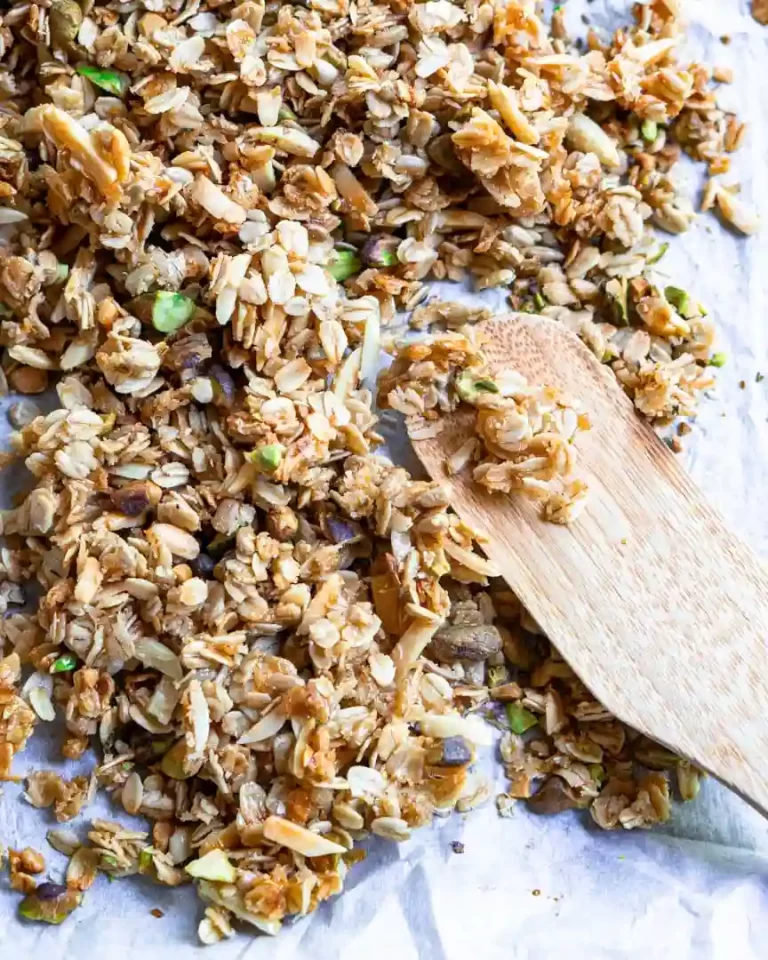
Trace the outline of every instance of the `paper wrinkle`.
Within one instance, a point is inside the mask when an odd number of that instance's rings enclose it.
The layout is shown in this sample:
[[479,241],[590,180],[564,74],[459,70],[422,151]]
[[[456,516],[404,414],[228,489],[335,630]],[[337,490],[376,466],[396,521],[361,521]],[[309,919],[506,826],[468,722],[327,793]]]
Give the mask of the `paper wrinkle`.
[[[0,882],[0,960],[45,955],[46,960],[177,960],[204,948],[210,960],[269,957],[273,960],[371,960],[393,956],[400,960],[544,960],[565,955],[571,960],[764,960],[768,955],[768,826],[756,812],[716,783],[705,781],[698,799],[691,805],[674,804],[672,820],[663,831],[603,833],[581,813],[541,819],[518,804],[513,819],[499,819],[493,801],[467,815],[438,820],[401,846],[374,839],[367,861],[351,870],[344,893],[272,939],[241,934],[212,948],[197,947],[196,928],[203,909],[191,888],[167,889],[136,878],[109,883],[100,876],[79,910],[59,928],[18,922],[15,914],[20,897]],[[768,227],[748,241],[724,231],[712,215],[704,215],[687,235],[674,239],[660,268],[714,312],[719,332],[718,348],[727,354],[715,398],[702,401],[694,432],[685,439],[685,460],[694,477],[737,532],[764,556],[768,556]],[[735,82],[722,99],[750,124],[747,137],[725,182],[741,181],[745,199],[763,209],[768,191],[768,86],[765,79],[768,33],[748,16],[749,0],[690,0],[691,29],[685,53],[698,61],[734,68]],[[48,811],[34,810],[21,799],[21,787],[6,783],[0,796],[0,842],[17,848],[29,844],[43,851],[54,879],[61,878],[66,859],[47,845],[43,834],[54,823]],[[572,29],[583,33],[582,12],[601,27],[628,16],[629,0],[568,0],[567,13]],[[63,766],[57,758],[59,740],[37,735],[16,761],[16,771]],[[472,294],[447,284],[435,284],[435,293],[507,310],[505,290]],[[88,820],[96,815],[138,823],[102,797],[71,825],[84,837]],[[505,788],[500,766],[488,751],[481,768],[496,776],[497,792]],[[703,181],[701,167],[689,181],[693,198],[698,198]],[[453,853],[453,840],[464,842],[464,854]],[[162,920],[149,915],[154,906],[164,911]],[[728,47],[718,40],[725,33],[732,38]]]

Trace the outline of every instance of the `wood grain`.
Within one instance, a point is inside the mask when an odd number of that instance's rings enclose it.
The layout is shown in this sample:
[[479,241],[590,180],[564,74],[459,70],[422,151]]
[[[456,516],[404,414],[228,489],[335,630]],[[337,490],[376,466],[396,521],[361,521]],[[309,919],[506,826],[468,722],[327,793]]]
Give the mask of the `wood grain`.
[[462,518],[489,538],[484,550],[554,644],[594,695],[622,721],[696,762],[768,814],[768,576],[759,558],[730,531],[669,450],[640,418],[610,372],[564,326],[541,317],[519,314],[490,320],[481,327],[489,337],[486,352],[495,368],[513,367],[534,383],[552,384],[583,403],[593,423],[592,430],[578,438],[580,472],[592,488],[589,503],[576,522],[566,527],[542,521],[537,505],[518,495],[489,494],[472,482],[469,472],[447,479],[444,461],[472,431],[474,415],[460,410],[437,438],[414,441],[414,448],[431,476],[453,487],[453,505]]

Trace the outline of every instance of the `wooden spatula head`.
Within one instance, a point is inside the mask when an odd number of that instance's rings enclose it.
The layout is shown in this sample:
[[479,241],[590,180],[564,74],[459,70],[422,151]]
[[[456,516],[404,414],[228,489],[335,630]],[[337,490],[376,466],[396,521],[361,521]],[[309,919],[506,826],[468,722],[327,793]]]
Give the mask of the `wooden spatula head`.
[[444,462],[473,431],[474,412],[459,409],[437,437],[414,441],[415,450],[431,477],[451,485],[456,512],[488,539],[482,547],[555,646],[597,698],[621,720],[711,772],[763,810],[768,812],[768,777],[764,771],[768,753],[768,578],[759,559],[729,531],[664,443],[639,417],[614,377],[573,333],[545,317],[517,314],[491,320],[480,327],[488,339],[485,350],[494,369],[514,368],[532,383],[554,385],[587,410],[593,429],[577,438],[580,470],[591,490],[588,506],[573,524],[564,527],[542,520],[539,506],[520,495],[489,494],[471,480],[471,470],[448,478]]

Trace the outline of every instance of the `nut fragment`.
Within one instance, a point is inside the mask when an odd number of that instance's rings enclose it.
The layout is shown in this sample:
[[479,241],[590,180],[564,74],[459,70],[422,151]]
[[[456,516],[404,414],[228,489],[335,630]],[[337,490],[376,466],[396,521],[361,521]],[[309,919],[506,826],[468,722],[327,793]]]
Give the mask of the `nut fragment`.
[[185,870],[191,876],[197,879],[203,879],[226,883],[233,883],[237,875],[236,871],[223,850],[217,848],[208,852],[202,857],[187,864]]
[[21,903],[19,907],[19,914],[26,919],[59,925],[80,905],[83,896],[81,892],[55,883],[43,883],[38,886],[35,891],[27,896]]
[[440,662],[449,663],[459,660],[482,661],[500,650],[502,645],[501,635],[496,627],[488,625],[479,625],[475,626],[450,626],[439,629],[427,649],[427,654]]
[[535,813],[548,815],[560,813],[569,809],[576,809],[585,805],[584,801],[579,800],[572,789],[559,777],[551,776],[528,801],[528,807]]
[[264,834],[265,838],[297,852],[309,858],[345,852],[345,848],[339,844],[329,840],[284,818],[276,816],[269,816],[264,823]]

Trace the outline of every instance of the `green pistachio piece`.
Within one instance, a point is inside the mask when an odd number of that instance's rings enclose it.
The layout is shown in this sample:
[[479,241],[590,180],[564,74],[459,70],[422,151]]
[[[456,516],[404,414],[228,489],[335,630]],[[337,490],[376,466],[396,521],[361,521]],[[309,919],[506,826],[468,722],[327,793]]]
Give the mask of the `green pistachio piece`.
[[672,286],[667,286],[664,292],[667,300],[683,317],[687,318],[695,314],[695,306],[687,292],[683,289]]
[[499,394],[499,388],[491,378],[479,377],[471,370],[464,370],[456,379],[455,384],[457,393],[462,400],[469,403],[475,403],[481,393],[490,393]]
[[589,771],[592,778],[601,784],[605,778],[605,769],[600,763],[594,763],[588,766]]
[[614,279],[609,281],[606,285],[605,289],[610,299],[610,303],[613,314],[613,321],[616,326],[622,327],[628,325],[628,286],[626,277],[620,280]]
[[63,922],[82,902],[83,894],[57,883],[45,882],[38,886],[36,890],[25,897],[19,906],[19,912],[21,916],[29,920],[57,925]]
[[721,352],[717,352],[712,355],[708,362],[708,365],[713,366],[719,368],[723,367],[727,361],[727,357],[725,353]]
[[125,75],[117,71],[109,69],[104,69],[88,64],[78,64],[76,68],[78,74],[86,78],[96,86],[118,97],[123,97],[128,89],[129,81]]
[[506,667],[502,666],[490,666],[488,669],[488,685],[491,687],[498,686],[506,682],[508,675]]
[[327,267],[328,272],[339,282],[342,282],[360,271],[362,265],[359,257],[356,251],[347,249],[339,249],[335,251],[334,258]]
[[367,241],[362,250],[362,259],[365,264],[376,267],[390,267],[397,263],[396,250],[400,242],[399,238],[385,234],[373,237]]
[[543,310],[546,306],[547,302],[541,293],[537,292],[534,296],[534,304],[537,310],[539,311]]
[[538,718],[525,708],[519,702],[507,703],[506,709],[509,726],[512,732],[516,734],[523,734],[538,723]]
[[188,749],[186,741],[182,736],[165,754],[160,764],[161,771],[170,778],[176,780],[185,780],[194,775],[199,770],[201,763],[196,761],[188,762]]
[[73,653],[69,652],[62,655],[55,660],[50,670],[51,673],[60,673],[74,670],[78,663],[77,656]]
[[669,243],[667,242],[661,244],[656,252],[646,260],[647,265],[653,265],[659,262],[667,252],[669,248]]
[[641,134],[644,140],[649,143],[653,143],[657,139],[658,133],[658,124],[654,121],[650,120],[646,120],[642,123],[641,130]]
[[270,444],[257,448],[246,455],[248,460],[258,466],[266,472],[274,472],[279,466],[282,460],[284,448],[281,444]]
[[154,295],[152,307],[152,325],[159,331],[165,333],[172,333],[185,325],[194,313],[196,308],[195,302],[190,298],[176,292],[160,291]]

